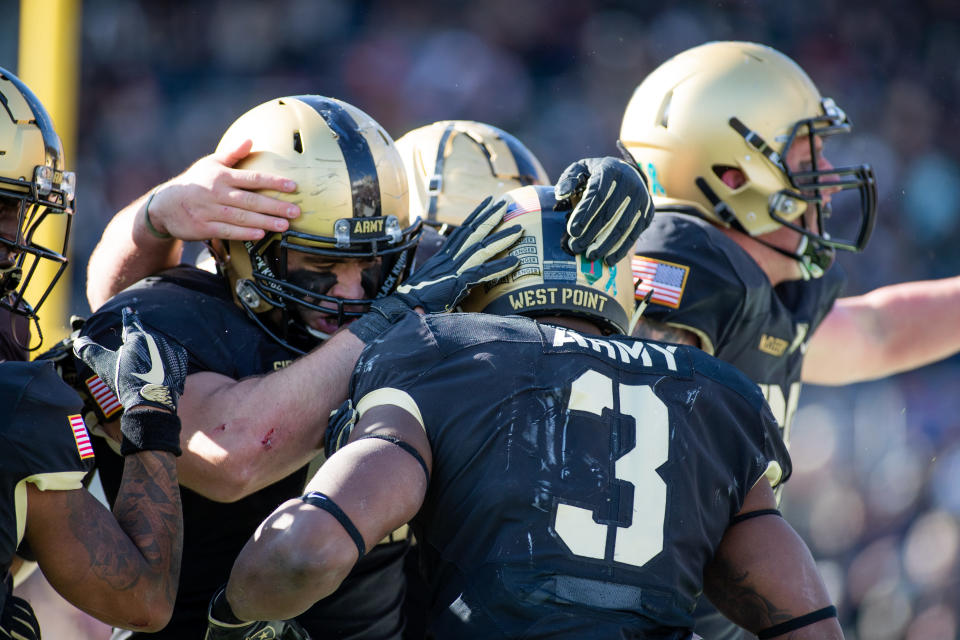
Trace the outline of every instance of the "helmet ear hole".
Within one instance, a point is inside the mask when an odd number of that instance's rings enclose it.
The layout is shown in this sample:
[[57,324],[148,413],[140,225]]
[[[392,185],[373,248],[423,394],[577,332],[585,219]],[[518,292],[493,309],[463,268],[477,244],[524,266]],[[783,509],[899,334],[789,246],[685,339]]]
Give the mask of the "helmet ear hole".
[[295,131],[293,134],[293,148],[296,153],[303,154],[303,148],[301,136],[300,131]]
[[743,171],[736,167],[725,165],[713,165],[712,170],[717,177],[728,187],[733,190],[737,190],[743,186],[748,182],[747,178]]

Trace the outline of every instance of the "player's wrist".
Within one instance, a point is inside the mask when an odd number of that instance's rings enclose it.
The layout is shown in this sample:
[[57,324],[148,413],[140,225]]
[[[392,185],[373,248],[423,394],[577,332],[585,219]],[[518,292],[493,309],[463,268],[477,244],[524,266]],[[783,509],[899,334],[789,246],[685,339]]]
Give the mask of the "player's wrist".
[[369,311],[355,321],[348,325],[347,329],[365,344],[369,344],[386,331],[412,309],[411,305],[397,294],[393,294],[374,301],[370,306]]
[[[160,185],[152,190],[147,199],[144,208],[144,224],[145,228],[152,237],[162,240],[172,240],[174,238],[160,219],[156,216],[156,207],[154,203],[155,197],[164,185]],[[154,206],[153,215],[151,215],[151,206]]]
[[165,410],[156,410],[152,408],[138,407],[133,410],[125,412],[121,418],[121,431],[122,437],[120,449],[122,456],[147,451],[164,451],[172,453],[177,456],[181,456],[180,439],[181,423],[178,416]]

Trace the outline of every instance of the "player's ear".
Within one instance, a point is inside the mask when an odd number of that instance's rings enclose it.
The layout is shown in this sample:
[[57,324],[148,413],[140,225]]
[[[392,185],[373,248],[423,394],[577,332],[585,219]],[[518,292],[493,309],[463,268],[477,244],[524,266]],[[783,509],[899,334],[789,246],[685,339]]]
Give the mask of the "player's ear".
[[734,167],[718,167],[714,169],[722,182],[732,189],[738,189],[746,183],[746,176],[741,170]]

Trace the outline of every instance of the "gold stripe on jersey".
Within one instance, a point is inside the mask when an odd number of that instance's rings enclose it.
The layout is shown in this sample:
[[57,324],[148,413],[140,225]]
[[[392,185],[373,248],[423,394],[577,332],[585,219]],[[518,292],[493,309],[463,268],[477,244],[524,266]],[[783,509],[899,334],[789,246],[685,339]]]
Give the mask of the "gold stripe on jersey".
[[17,532],[17,545],[22,539],[24,534],[27,514],[27,496],[26,483],[32,483],[41,491],[52,490],[73,490],[82,488],[82,481],[87,472],[81,471],[65,471],[63,472],[41,473],[21,479],[14,488],[14,501]]
[[397,407],[412,415],[426,432],[424,422],[418,406],[414,399],[404,391],[388,387],[384,387],[368,392],[357,404],[356,409],[360,417],[369,410],[375,407],[388,405]]

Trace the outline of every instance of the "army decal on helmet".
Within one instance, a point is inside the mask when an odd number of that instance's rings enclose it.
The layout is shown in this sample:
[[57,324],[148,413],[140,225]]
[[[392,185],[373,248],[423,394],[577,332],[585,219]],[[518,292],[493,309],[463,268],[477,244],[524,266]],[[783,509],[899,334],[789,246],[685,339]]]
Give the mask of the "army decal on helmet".
[[601,260],[588,261],[581,255],[572,255],[563,248],[561,242],[566,226],[566,210],[558,210],[553,188],[549,186],[529,186],[510,191],[504,196],[507,206],[500,228],[519,224],[523,229],[523,236],[507,253],[520,258],[520,265],[513,273],[490,286],[475,288],[461,306],[464,310],[492,313],[502,315],[515,314],[533,317],[556,315],[580,317],[593,321],[611,333],[626,333],[630,317],[634,307],[633,281],[629,255],[610,267]]

